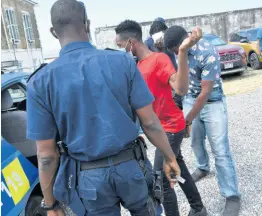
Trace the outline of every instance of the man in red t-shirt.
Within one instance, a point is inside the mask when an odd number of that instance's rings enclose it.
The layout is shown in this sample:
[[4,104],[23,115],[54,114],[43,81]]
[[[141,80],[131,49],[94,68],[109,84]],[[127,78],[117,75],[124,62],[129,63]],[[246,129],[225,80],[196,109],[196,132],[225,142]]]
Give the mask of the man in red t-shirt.
[[[188,38],[181,42],[178,57],[178,70],[177,73],[169,57],[163,53],[155,53],[149,50],[147,46],[142,41],[142,30],[140,26],[136,21],[126,20],[118,25],[115,30],[116,32],[116,42],[119,48],[123,48],[132,55],[134,55],[139,59],[138,67],[150,90],[155,98],[153,104],[153,108],[159,119],[167,135],[170,144],[174,152],[177,157],[177,161],[181,169],[181,176],[186,180],[185,183],[180,185],[190,203],[191,209],[189,216],[206,216],[207,214],[206,210],[202,203],[200,195],[194,182],[186,166],[181,153],[180,148],[185,131],[186,124],[183,113],[176,105],[172,97],[172,87],[176,93],[182,96],[186,94],[188,90],[189,77],[188,58],[188,49],[194,45],[202,36],[201,30],[197,28]],[[165,212],[167,216],[178,216],[179,214],[176,196],[174,191],[170,186],[166,177],[163,178],[164,187],[164,204]],[[154,170],[162,170],[163,162],[163,158],[159,150],[157,148],[155,156]]]

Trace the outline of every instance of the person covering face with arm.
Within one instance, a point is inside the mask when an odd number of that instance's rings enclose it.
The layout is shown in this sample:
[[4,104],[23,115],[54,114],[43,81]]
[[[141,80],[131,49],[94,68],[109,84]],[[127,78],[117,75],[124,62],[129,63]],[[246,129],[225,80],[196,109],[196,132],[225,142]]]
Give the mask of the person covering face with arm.
[[[178,47],[176,48],[176,52],[178,56],[178,68],[177,73],[172,74],[169,80],[169,83],[171,87],[175,90],[176,94],[180,95],[181,96],[185,96],[188,91],[189,75],[185,76],[184,74],[189,73],[188,60],[188,49],[195,45],[202,37],[202,32],[200,28],[195,28],[189,36],[185,35],[181,40]],[[164,32],[160,32],[153,35],[155,46],[163,50],[165,49],[164,40]]]
[[188,114],[186,117],[186,121],[187,125],[191,125],[192,122],[195,118],[200,112],[203,108],[207,102],[210,95],[213,89],[214,83],[215,80],[219,79],[220,75],[218,71],[218,65],[220,64],[219,59],[218,53],[214,51],[214,49],[206,47],[205,47],[203,51],[202,52],[203,59],[199,60],[199,65],[201,65],[201,72],[202,70],[201,77],[201,91],[198,97],[197,98],[195,103],[192,109]]
[[184,96],[187,94],[188,90],[189,76],[184,76],[184,73],[189,73],[188,58],[188,49],[195,45],[202,37],[202,30],[199,28],[197,28],[192,31],[192,34],[182,40],[182,42],[178,49],[178,68],[177,73],[173,74],[170,78],[169,82],[171,86],[179,96]]

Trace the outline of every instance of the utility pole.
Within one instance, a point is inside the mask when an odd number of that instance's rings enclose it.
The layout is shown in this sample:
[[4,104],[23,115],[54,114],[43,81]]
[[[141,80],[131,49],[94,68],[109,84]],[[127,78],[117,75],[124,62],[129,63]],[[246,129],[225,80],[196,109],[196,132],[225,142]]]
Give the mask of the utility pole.
[[12,39],[12,46],[14,55],[15,61],[17,61],[16,52],[16,46],[15,48],[16,45],[14,39]]

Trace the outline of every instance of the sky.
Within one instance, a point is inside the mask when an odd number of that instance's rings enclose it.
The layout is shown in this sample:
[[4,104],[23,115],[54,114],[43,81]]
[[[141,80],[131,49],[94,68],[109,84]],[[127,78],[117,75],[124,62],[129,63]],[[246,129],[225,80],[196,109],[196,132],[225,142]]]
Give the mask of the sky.
[[[260,7],[262,7],[261,0],[243,1],[245,0],[221,0],[217,1],[203,0],[183,0],[179,1],[175,0],[134,0],[130,1],[124,0],[81,0],[85,3],[88,17],[91,21],[91,26],[92,36],[94,39],[94,34],[95,28],[100,27],[115,25],[126,19],[131,19],[139,22],[146,21],[151,21],[157,17],[170,18],[182,17],[205,14],[237,10]],[[54,57],[58,55],[60,48],[58,41],[49,33],[49,29],[51,26],[50,10],[55,0],[38,0],[39,4],[35,8],[40,38],[43,48],[44,57]]]

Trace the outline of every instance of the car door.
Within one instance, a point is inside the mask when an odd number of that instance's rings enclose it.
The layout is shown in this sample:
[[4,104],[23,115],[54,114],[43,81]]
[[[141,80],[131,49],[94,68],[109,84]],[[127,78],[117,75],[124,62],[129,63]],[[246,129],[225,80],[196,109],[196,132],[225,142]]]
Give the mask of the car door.
[[258,29],[251,29],[247,31],[247,35],[249,42],[250,40],[249,46],[250,44],[250,50],[255,51],[258,56],[260,54],[260,50],[257,49],[257,33]]
[[[3,129],[6,125],[1,121],[2,127],[1,136],[1,186],[2,190],[1,193],[1,215],[5,216],[14,215],[18,215],[24,210],[30,196],[32,192],[36,186],[39,182],[38,177],[38,171],[36,166],[31,162],[30,157],[26,157],[14,144],[6,139],[6,134]],[[22,102],[26,100],[26,81],[29,76],[21,77],[14,77],[16,78],[10,76],[10,79],[4,79],[5,82],[3,82],[1,87],[1,92],[8,91],[11,97],[13,104],[8,108],[1,109],[1,120],[5,114],[10,117],[10,113],[14,112]],[[5,131],[9,132],[11,137],[15,137],[14,135],[13,126],[18,122],[12,121],[10,131],[6,126]],[[19,128],[20,132],[21,133],[22,128]],[[18,144],[20,141],[18,139]]]

